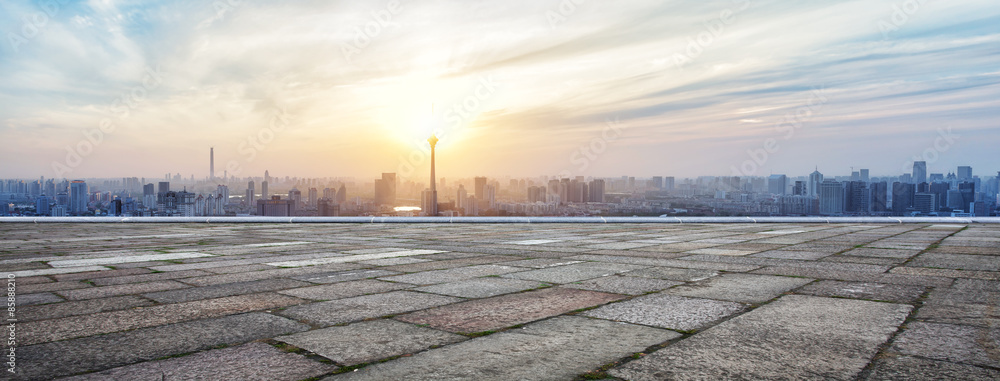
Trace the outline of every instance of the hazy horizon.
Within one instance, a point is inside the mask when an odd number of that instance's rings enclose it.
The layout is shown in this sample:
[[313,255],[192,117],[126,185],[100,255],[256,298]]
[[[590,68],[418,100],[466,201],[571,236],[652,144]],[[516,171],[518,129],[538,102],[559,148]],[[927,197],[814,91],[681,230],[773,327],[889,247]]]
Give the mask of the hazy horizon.
[[343,3],[300,1],[278,4],[249,2],[149,2],[94,0],[62,4],[13,1],[0,4],[4,38],[0,52],[0,134],[6,143],[0,151],[0,178],[116,178],[168,173],[201,179],[209,175],[209,147],[214,147],[216,177],[229,167],[231,176],[263,176],[264,170],[283,176],[376,178],[381,172],[394,172],[404,179],[427,182],[426,137],[438,133],[437,177],[504,176],[727,176],[808,175],[816,166],[829,177],[868,167],[873,177],[901,175],[915,158],[928,161],[928,173],[947,173],[962,165],[972,166],[977,176],[996,175],[996,144],[1000,139],[999,8],[989,1],[854,1],[815,3],[769,1],[655,2],[542,1],[464,2],[455,1]]

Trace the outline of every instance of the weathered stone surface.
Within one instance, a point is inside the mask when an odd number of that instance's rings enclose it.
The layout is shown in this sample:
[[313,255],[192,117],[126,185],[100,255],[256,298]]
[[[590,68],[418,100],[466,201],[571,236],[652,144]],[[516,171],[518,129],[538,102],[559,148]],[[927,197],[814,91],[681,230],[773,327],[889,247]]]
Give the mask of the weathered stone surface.
[[457,281],[479,277],[506,274],[525,269],[511,266],[489,265],[477,265],[472,266],[441,270],[429,271],[418,273],[385,277],[379,278],[383,280],[407,283],[419,285],[426,285]]
[[413,287],[409,285],[398,283],[387,282],[371,279],[364,279],[362,280],[350,281],[298,288],[280,291],[278,293],[306,299],[321,300],[330,300],[339,299],[406,289]]
[[450,344],[465,340],[465,336],[458,335],[388,319],[380,319],[321,329],[276,338],[276,339],[323,356],[343,365],[352,365],[370,362],[390,357],[417,352],[436,346]]
[[866,301],[790,295],[720,324],[694,336],[609,371],[611,375],[630,380],[695,379],[826,379],[849,380],[856,377],[907,316],[911,306]]
[[135,296],[123,296],[76,301],[71,301],[53,304],[30,306],[22,307],[17,310],[17,320],[24,322],[59,318],[71,316],[92,314],[100,312],[129,309],[132,308],[149,306],[154,304],[154,302]]
[[400,274],[397,272],[381,270],[359,269],[361,270],[342,271],[312,274],[297,276],[292,278],[313,283],[325,284],[372,278],[383,276],[388,276]]
[[499,263],[499,265],[533,268],[537,269],[567,265],[579,263],[582,263],[583,261],[558,258],[537,258],[535,259],[530,259]]
[[387,293],[368,295],[291,307],[281,312],[281,314],[297,319],[307,321],[326,326],[397,314],[444,305],[461,301],[459,298],[405,291],[395,291]]
[[957,325],[915,322],[908,324],[908,328],[897,336],[890,350],[906,355],[917,356],[932,359],[960,363],[993,367],[1000,367],[1000,329],[992,329]]
[[86,371],[102,370],[133,363],[202,350],[219,345],[228,345],[308,330],[307,325],[264,313],[248,313],[141,329],[125,332],[26,346],[18,348],[18,362],[21,380],[45,380]]
[[743,311],[747,307],[739,303],[676,296],[659,293],[644,296],[618,303],[611,304],[583,313],[586,316],[605,319],[686,331],[701,329],[721,319]]
[[778,250],[772,250],[754,254],[753,253],[752,257],[799,260],[817,260],[832,255],[832,253],[813,251]]
[[302,303],[301,299],[276,294],[264,293],[163,305],[119,311],[114,311],[42,321],[24,323],[20,328],[23,335],[20,342],[25,345],[121,331],[198,319],[287,306]]
[[664,267],[651,267],[647,268],[631,271],[622,274],[624,275],[664,279],[683,282],[698,281],[720,275],[718,271],[712,270]]
[[904,303],[911,303],[917,300],[927,288],[920,286],[907,286],[876,283],[854,282],[846,282],[826,280],[810,284],[796,291],[797,293],[821,296],[827,296]]
[[812,279],[748,274],[723,274],[723,275],[694,283],[669,289],[666,293],[674,295],[749,303],[761,303],[774,298],[789,290],[802,286],[812,281]]
[[841,255],[854,256],[870,257],[891,258],[908,259],[920,253],[921,250],[906,250],[898,249],[878,248],[864,247],[850,250],[843,253]]
[[168,291],[147,293],[142,296],[161,303],[175,303],[231,296],[282,290],[311,285],[310,283],[287,279],[264,279],[266,280],[234,283]]
[[926,253],[918,256],[908,263],[907,266],[914,267],[923,267],[953,269],[959,270],[990,271],[995,272],[1000,271],[1000,256],[982,255],[948,254],[934,253]]
[[817,269],[810,269],[794,267],[766,267],[761,269],[753,271],[754,274],[764,274],[794,276],[813,278],[838,280],[905,285],[913,285],[937,287],[947,287],[951,286],[954,280],[950,278],[935,276],[914,275],[898,274],[894,273],[888,274],[878,274],[847,271],[832,271]]
[[133,294],[137,294],[167,290],[185,289],[191,287],[185,284],[170,280],[141,283],[136,283],[80,289],[61,291],[57,292],[70,300],[82,300],[107,297]]
[[618,273],[644,268],[643,266],[635,265],[608,263],[581,263],[577,264],[512,273],[503,277],[509,278],[540,281],[550,283],[567,283],[611,275]]
[[359,370],[330,377],[324,380],[562,380],[566,380],[633,353],[639,352],[650,346],[679,337],[677,333],[660,329],[579,317],[558,317],[513,330],[478,338],[363,368]]
[[864,380],[871,381],[922,380],[938,380],[942,381],[963,380],[995,380],[1000,379],[1000,371],[973,366],[907,356],[880,359],[875,361],[872,371]]
[[531,281],[490,277],[484,278],[477,278],[416,288],[416,291],[426,292],[466,298],[485,298],[510,293],[524,291],[546,286],[547,284],[536,281]]
[[658,291],[684,283],[678,282],[658,279],[641,277],[621,276],[615,275],[587,280],[563,285],[563,287],[604,292],[628,295],[640,295],[651,292]]
[[452,332],[471,333],[499,329],[602,304],[621,299],[623,296],[598,292],[560,288],[550,288],[540,290],[476,300],[426,310],[397,317],[398,320],[418,324],[425,324],[431,327]]
[[62,302],[64,299],[52,293],[45,292],[43,293],[26,294],[16,295],[15,300],[16,306],[27,306],[45,304]]

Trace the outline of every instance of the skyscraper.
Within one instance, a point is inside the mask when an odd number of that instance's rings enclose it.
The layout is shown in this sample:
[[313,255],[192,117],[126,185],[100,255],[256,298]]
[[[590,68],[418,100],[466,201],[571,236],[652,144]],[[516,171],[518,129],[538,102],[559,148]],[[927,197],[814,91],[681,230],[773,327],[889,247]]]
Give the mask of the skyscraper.
[[88,211],[88,185],[82,180],[75,180],[70,183],[70,213],[77,214],[82,214]]
[[263,200],[268,200],[269,198],[269,183],[267,180],[263,180],[261,184],[261,194],[260,199]]
[[605,195],[605,180],[601,179],[595,179],[590,182],[589,187],[589,202],[603,203]]
[[925,161],[915,161],[913,164],[912,179],[912,183],[917,184],[927,182],[927,167]]
[[475,180],[475,195],[479,200],[483,199],[484,189],[487,182],[487,177],[475,177],[474,182]]
[[438,216],[438,205],[437,190],[435,168],[435,147],[438,140],[434,134],[428,139],[431,149],[430,187],[430,193],[429,208],[427,211],[426,215],[431,216]]
[[808,191],[808,195],[812,197],[819,197],[819,188],[824,179],[823,173],[818,172],[818,166],[815,171],[809,175]]
[[907,214],[907,209],[912,208],[915,194],[915,184],[895,182],[894,181],[892,189],[892,210],[894,215],[901,216]]
[[318,197],[318,189],[313,187],[308,190],[308,205],[311,207],[317,207]]
[[973,176],[972,175],[972,166],[959,166],[957,170],[957,177],[959,181],[963,181],[972,180]]
[[820,214],[827,215],[833,215],[842,214],[845,209],[845,193],[844,186],[840,182],[833,180],[826,180],[819,184],[819,192]]
[[214,180],[215,179],[214,168],[214,147],[210,147],[210,180]]
[[782,195],[786,194],[787,184],[787,179],[786,175],[780,174],[771,175],[768,179],[768,190],[770,194],[778,195]]
[[860,180],[865,182],[869,182],[870,180],[870,176],[869,169],[860,169]]
[[246,201],[248,206],[256,205],[255,193],[255,189],[254,180],[253,182],[252,180],[248,182],[248,186],[246,192]]
[[382,173],[382,179],[375,179],[375,203],[378,205],[382,205],[395,206],[396,202],[396,173]]

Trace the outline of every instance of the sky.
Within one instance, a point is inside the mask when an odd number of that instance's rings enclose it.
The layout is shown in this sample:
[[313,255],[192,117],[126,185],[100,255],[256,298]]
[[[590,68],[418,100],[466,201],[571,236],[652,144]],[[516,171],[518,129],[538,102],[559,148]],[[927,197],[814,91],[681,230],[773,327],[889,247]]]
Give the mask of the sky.
[[928,161],[928,173],[953,173],[958,165],[972,165],[975,175],[992,176],[1000,169],[1000,9],[994,0],[935,1],[591,0],[252,1],[12,0],[0,5],[0,178],[65,178],[182,175],[208,177],[210,148],[214,148],[216,175],[283,176],[376,178],[380,172],[395,172],[402,178],[423,179],[429,174],[429,134],[437,134],[436,166],[438,177],[497,176],[730,176],[805,175],[817,168],[829,177],[868,167],[873,177],[908,172],[914,160]]

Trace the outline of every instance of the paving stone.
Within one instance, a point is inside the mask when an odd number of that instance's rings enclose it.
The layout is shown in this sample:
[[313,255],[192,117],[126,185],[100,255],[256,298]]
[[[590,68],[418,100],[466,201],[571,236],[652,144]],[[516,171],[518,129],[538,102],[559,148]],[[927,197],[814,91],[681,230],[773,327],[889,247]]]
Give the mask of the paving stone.
[[919,254],[921,250],[904,250],[894,249],[876,248],[864,247],[850,250],[841,254],[843,255],[869,257],[894,258],[907,259]]
[[634,257],[626,256],[583,255],[566,258],[569,259],[613,263],[618,263],[651,266],[669,267],[710,270],[741,272],[751,271],[762,267],[757,265],[733,264],[728,263],[710,262],[690,260],[684,260]]
[[862,299],[903,303],[913,303],[923,294],[926,288],[922,286],[912,286],[858,282],[847,282],[827,280],[823,280],[805,286],[796,291],[797,293],[821,296],[839,297],[857,299]]
[[1000,272],[988,271],[970,271],[946,269],[940,269],[916,267],[901,267],[894,267],[890,272],[894,274],[911,275],[937,277],[965,278],[991,280],[1000,280]]
[[16,282],[16,292],[19,294],[26,294],[42,292],[58,291],[83,288],[92,287],[91,285],[85,283],[69,281],[70,282],[54,282],[30,284],[21,284],[19,278]]
[[28,277],[48,275],[88,272],[103,271],[111,270],[110,268],[102,266],[86,266],[82,267],[56,268],[49,268],[29,270],[11,271],[6,271],[0,275],[6,278],[10,275],[20,278],[23,277]]
[[830,253],[811,251],[781,250],[771,250],[751,255],[754,257],[797,260],[816,260],[833,255]]
[[759,251],[746,250],[742,250],[724,249],[715,247],[713,248],[707,248],[688,251],[685,253],[694,254],[718,255],[733,256],[744,256],[756,253]]
[[639,248],[644,247],[654,246],[656,244],[645,243],[623,242],[614,242],[612,243],[607,243],[587,245],[583,247],[590,249],[603,249],[622,250]]
[[418,352],[432,347],[455,343],[465,340],[465,336],[458,335],[388,319],[380,319],[321,329],[275,338],[275,339],[312,352],[346,366],[375,361],[390,357]]
[[382,270],[358,269],[360,270],[341,271],[329,272],[295,276],[291,278],[313,283],[324,284],[343,282],[356,280],[395,275],[399,274],[398,272]]
[[358,269],[360,266],[356,264],[345,263],[299,268],[284,268],[268,270],[226,274],[189,278],[185,278],[181,281],[185,283],[197,286],[204,286],[229,283],[278,278],[295,278],[301,275],[338,272]]
[[747,307],[739,303],[684,297],[658,293],[639,297],[623,302],[611,304],[583,313],[585,316],[652,326],[684,331],[698,330],[724,318],[743,311]]
[[868,381],[922,380],[939,380],[943,381],[960,380],[995,380],[1000,379],[1000,371],[973,366],[907,356],[878,359],[874,362],[874,366],[870,374],[864,379]]
[[625,276],[619,276],[615,275],[587,280],[563,285],[563,287],[628,295],[640,295],[655,291],[659,291],[677,285],[683,284],[683,282],[678,282],[652,278]]
[[1000,353],[998,349],[1000,345],[1000,329],[992,329],[958,325],[915,322],[908,324],[906,329],[896,337],[890,350],[901,354],[951,362],[993,367],[1000,367]]
[[104,312],[87,315],[24,323],[20,328],[23,335],[20,341],[23,345],[27,345],[128,330],[192,320],[281,307],[302,303],[301,299],[276,294],[264,293],[155,306],[128,310]]
[[711,262],[720,262],[738,264],[746,264],[762,266],[777,266],[792,267],[815,268],[819,269],[864,272],[879,273],[883,273],[889,270],[891,266],[881,266],[861,264],[841,263],[833,263],[818,261],[807,261],[787,260],[766,258],[744,257],[704,255],[692,255],[680,258],[680,260],[685,260]]
[[280,267],[291,267],[310,266],[336,263],[357,262],[370,260],[422,255],[440,253],[445,251],[437,250],[418,249],[416,250],[404,250],[385,253],[366,254],[339,256],[293,261],[270,262],[265,264]]
[[126,263],[186,259],[192,258],[209,257],[214,257],[210,254],[191,252],[185,253],[174,253],[118,256],[113,257],[66,260],[48,261],[49,265],[56,268],[65,267],[91,266],[94,265],[112,265]]
[[104,270],[85,272],[78,272],[54,275],[52,276],[58,281],[69,281],[92,280],[108,277],[114,277],[147,274],[151,273],[153,271],[143,268],[129,268],[125,269]]
[[991,271],[995,272],[1000,270],[1000,256],[980,255],[946,254],[936,253],[926,253],[918,256],[909,262],[907,266],[916,267],[927,267],[951,269],[966,270]]
[[517,380],[540,379],[566,380],[651,346],[679,337],[677,333],[660,329],[579,317],[569,316],[551,319],[528,325],[522,328],[478,338],[363,368],[359,370],[330,377],[324,380],[397,380],[412,379],[435,380]]
[[66,317],[71,316],[92,314],[100,312],[129,309],[131,308],[149,306],[154,304],[154,302],[135,296],[120,296],[113,297],[76,301],[72,301],[53,304],[29,306],[22,307],[17,310],[17,320],[23,322]]
[[91,281],[94,285],[101,286],[120,285],[132,283],[139,283],[156,281],[180,279],[182,278],[212,275],[212,273],[199,270],[189,270],[187,271],[179,271],[136,275],[100,278],[95,279]]
[[672,288],[664,292],[674,295],[722,300],[747,303],[761,303],[772,299],[787,291],[804,285],[812,281],[812,279],[749,274],[723,274],[723,275],[698,282]]
[[[273,266],[269,266],[264,264],[251,264],[247,265],[227,266],[220,267],[206,268],[202,269],[203,271],[216,274],[226,274],[247,272],[265,270],[273,269]],[[179,272],[185,272],[183,271],[176,271]]]
[[736,317],[644,357],[612,369],[608,373],[613,376],[631,380],[698,379],[829,379],[845,380],[854,379],[865,367],[883,344],[906,318],[911,306],[857,300],[788,295],[776,301]]
[[907,259],[901,258],[868,257],[841,255],[833,255],[822,259],[820,261],[828,262],[851,263],[865,264],[878,265],[895,266],[903,264]]
[[19,294],[15,296],[15,302],[17,306],[27,306],[43,304],[63,302],[64,299],[52,293],[46,292],[41,293],[25,294]]
[[407,289],[413,287],[410,285],[382,281],[371,279],[360,280],[343,282],[278,291],[279,293],[306,299],[321,300],[330,300],[339,299],[371,294]]
[[264,343],[251,343],[235,347],[208,351],[182,357],[141,363],[85,375],[66,378],[67,381],[105,380],[109,379],[132,380],[177,379],[214,379],[224,375],[227,379],[250,380],[282,380],[295,381],[322,375],[336,369],[336,366],[313,361],[301,355],[285,352]]
[[710,270],[663,267],[651,267],[647,268],[631,271],[622,274],[624,275],[664,279],[678,281],[682,282],[697,281],[720,275],[718,271]]
[[[472,257],[468,257],[446,260],[437,260],[429,262],[390,266],[383,267],[380,269],[403,272],[414,272],[436,270],[446,269],[474,265],[487,264],[499,262],[505,262],[518,258],[509,256],[491,255],[477,255]],[[427,258],[426,255],[421,258]]]
[[550,288],[540,290],[475,300],[434,308],[397,317],[398,320],[418,324],[425,324],[431,327],[457,333],[471,333],[494,330],[558,315],[579,309],[591,307],[622,299],[620,295],[589,291],[561,288]]
[[175,303],[231,296],[283,290],[312,285],[309,283],[287,279],[264,279],[266,280],[225,284],[168,291],[145,293],[142,296],[161,303]]
[[463,300],[458,298],[407,291],[395,291],[386,293],[360,296],[291,307],[281,312],[282,315],[326,326],[397,314],[439,306],[457,302]]
[[505,274],[523,270],[523,268],[509,266],[491,265],[477,265],[472,266],[441,270],[429,271],[403,275],[385,277],[379,278],[387,281],[400,282],[421,285],[426,285],[442,283],[479,277]]
[[453,282],[438,284],[416,288],[413,290],[424,292],[467,298],[483,298],[516,292],[524,291],[546,286],[547,284],[536,281],[531,281],[490,277],[484,278],[476,278]]
[[925,321],[939,323],[973,325],[987,327],[1000,327],[1000,310],[996,307],[1000,305],[1000,291],[975,290],[963,289],[946,289],[938,288],[933,291],[918,311],[917,318]]
[[358,262],[366,265],[379,266],[388,266],[427,262],[432,261],[428,259],[423,259],[410,257],[398,257],[394,258],[381,259],[364,261]]
[[142,283],[135,283],[70,290],[60,291],[58,293],[70,300],[82,300],[100,298],[123,295],[136,294],[159,291],[191,288],[188,285],[171,280]]
[[308,330],[309,326],[283,318],[263,313],[249,313],[140,329],[137,330],[27,346],[18,348],[18,365],[25,379],[45,380],[87,371],[103,370],[128,364],[207,349],[219,345],[235,344]]
[[898,274],[894,273],[888,274],[879,274],[844,271],[836,271],[791,267],[765,267],[761,269],[753,271],[754,274],[760,274],[781,275],[825,279],[905,285],[915,285],[937,287],[950,287],[955,280],[948,278],[935,276],[913,275]]
[[509,278],[540,281],[545,282],[562,284],[611,275],[619,273],[643,268],[644,266],[624,264],[606,263],[581,263],[577,264],[519,272],[505,275],[503,277]]
[[499,263],[498,265],[500,265],[533,268],[537,269],[561,266],[580,263],[584,261],[572,260],[568,260],[560,258],[537,258],[535,259],[530,259]]

